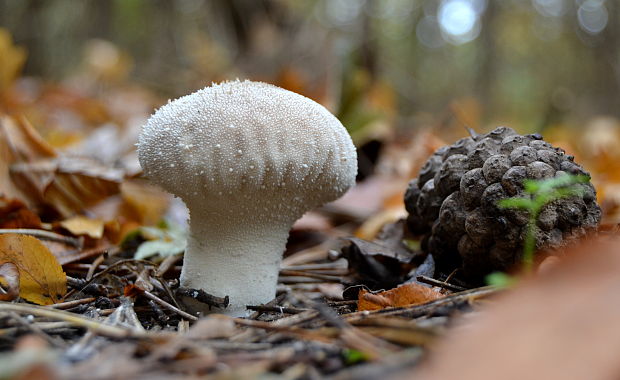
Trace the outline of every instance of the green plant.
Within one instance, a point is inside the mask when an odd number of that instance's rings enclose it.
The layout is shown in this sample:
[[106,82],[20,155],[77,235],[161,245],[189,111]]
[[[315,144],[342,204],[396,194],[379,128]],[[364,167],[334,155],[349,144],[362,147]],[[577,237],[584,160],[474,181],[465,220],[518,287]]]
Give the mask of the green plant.
[[524,197],[516,197],[500,200],[497,205],[502,208],[514,208],[524,210],[529,213],[526,236],[524,241],[523,254],[523,263],[526,271],[530,271],[532,267],[535,250],[536,241],[535,239],[536,225],[538,218],[545,205],[556,200],[563,198],[582,195],[583,191],[582,187],[576,185],[589,182],[590,176],[565,174],[554,178],[541,180],[526,180],[523,182],[525,195]]

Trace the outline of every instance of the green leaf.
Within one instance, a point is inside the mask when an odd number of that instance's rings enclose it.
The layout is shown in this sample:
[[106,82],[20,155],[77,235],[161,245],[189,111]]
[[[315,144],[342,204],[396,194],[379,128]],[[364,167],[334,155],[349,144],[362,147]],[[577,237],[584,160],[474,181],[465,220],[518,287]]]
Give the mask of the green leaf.
[[[585,175],[575,175],[566,174],[553,178],[541,180],[525,180],[523,184],[525,192],[530,194],[532,198],[515,197],[502,200],[497,202],[498,207],[505,208],[517,208],[529,211],[529,218],[527,232],[524,242],[523,253],[523,262],[525,265],[525,270],[528,271],[532,268],[536,242],[534,236],[536,223],[542,209],[549,203],[559,199],[583,194],[585,190],[582,186],[576,185],[589,182],[590,177]],[[487,277],[487,282],[494,285],[504,287],[508,285],[510,281],[510,277],[502,273],[493,273]]]
[[485,277],[485,280],[488,285],[494,286],[498,288],[506,288],[514,286],[517,282],[516,278],[507,274],[503,272],[493,272]]
[[498,206],[501,208],[515,208],[529,210],[533,209],[534,203],[530,198],[513,197],[515,198],[511,198],[503,199],[498,201]]
[[563,175],[553,178],[542,180],[528,180],[523,183],[525,187],[527,192],[528,185],[531,189],[535,189],[534,193],[547,193],[557,189],[564,188],[568,188],[576,184],[581,183],[585,183],[589,182],[590,178],[584,175],[577,175],[563,174]]
[[161,223],[156,227],[144,227],[140,228],[140,232],[143,237],[148,240],[139,246],[134,256],[135,259],[143,259],[158,255],[161,257],[166,257],[180,254],[185,251],[187,240],[186,231],[176,225],[167,223]]
[[368,360],[368,356],[364,353],[358,350],[352,349],[345,349],[343,352],[344,359],[346,363],[346,364],[350,365],[366,361]]
[[416,251],[421,249],[421,242],[418,240],[407,239],[403,239],[402,241],[407,247],[409,249],[413,251]]

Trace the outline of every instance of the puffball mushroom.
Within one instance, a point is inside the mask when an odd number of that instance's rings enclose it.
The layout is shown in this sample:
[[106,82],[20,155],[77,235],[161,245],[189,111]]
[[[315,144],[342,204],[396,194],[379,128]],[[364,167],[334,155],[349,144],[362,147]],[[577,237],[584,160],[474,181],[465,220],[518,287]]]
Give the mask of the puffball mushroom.
[[[354,184],[357,171],[356,151],[349,135],[337,118],[321,105],[303,96],[266,83],[239,80],[213,85],[168,103],[154,113],[143,128],[138,143],[139,161],[147,177],[184,201],[190,212],[190,231],[180,280],[182,286],[202,290],[216,296],[229,296],[229,308],[217,311],[236,316],[248,315],[245,306],[266,303],[274,298],[281,259],[292,224],[307,211],[340,197]],[[207,312],[206,305],[191,302],[190,310]]]

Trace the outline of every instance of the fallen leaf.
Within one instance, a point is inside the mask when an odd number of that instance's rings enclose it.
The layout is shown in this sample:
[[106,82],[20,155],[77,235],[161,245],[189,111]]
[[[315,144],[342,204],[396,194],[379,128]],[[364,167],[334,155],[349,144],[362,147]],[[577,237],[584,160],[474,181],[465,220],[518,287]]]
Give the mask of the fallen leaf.
[[348,266],[351,271],[351,275],[355,284],[363,284],[374,290],[392,288],[404,282],[407,275],[413,267],[411,263],[415,256],[415,254],[404,249],[397,249],[378,243],[353,237],[346,239],[352,243],[342,248],[342,255],[348,262]]
[[187,238],[186,231],[173,224],[166,224],[160,227],[142,227],[140,230],[142,236],[150,240],[143,243],[139,246],[134,256],[135,259],[143,259],[158,255],[161,257],[166,257],[176,255],[185,251]]
[[19,296],[36,304],[45,305],[56,303],[66,292],[66,276],[54,255],[38,240],[32,236],[13,234],[1,234],[0,239],[0,263],[12,263],[19,269]]
[[102,239],[105,225],[105,221],[98,219],[94,219],[88,218],[84,216],[77,216],[61,221],[59,225],[66,229],[74,235],[86,235],[94,239]]
[[388,307],[402,307],[420,304],[440,298],[444,297],[444,295],[432,289],[416,283],[408,283],[386,291],[378,293],[372,293],[363,289],[359,291],[358,306],[358,311],[373,310],[379,310]]
[[24,118],[13,118],[6,116],[0,117],[0,193],[7,197],[23,200],[29,207],[38,208],[48,207],[67,217],[111,195],[119,192],[119,185],[124,176],[124,171],[104,166],[91,159],[58,155],[52,147],[44,141],[34,128]]
[[0,196],[0,228],[10,229],[19,228],[30,228],[41,229],[41,221],[38,215],[32,211],[21,201],[17,199],[9,199]]
[[135,214],[127,217],[134,216],[133,220],[137,220],[143,224],[148,225],[152,225],[158,222],[163,216],[170,204],[171,196],[158,188],[143,181],[137,180],[123,182],[121,186],[121,193],[125,208],[131,209],[124,212]]
[[20,278],[18,269],[15,264],[9,263],[5,263],[0,265],[0,283],[6,292],[2,293],[0,291],[0,301],[11,301],[16,299],[19,295],[19,280]]
[[408,214],[404,207],[402,200],[402,196],[399,196],[400,204],[398,207],[394,207],[388,208],[370,217],[356,230],[355,235],[356,236],[363,239],[370,240],[374,239],[386,224],[395,222],[401,219],[406,218]]
[[0,28],[0,91],[7,89],[20,72],[26,60],[27,55],[25,49],[13,45],[12,39],[10,34],[5,28]]

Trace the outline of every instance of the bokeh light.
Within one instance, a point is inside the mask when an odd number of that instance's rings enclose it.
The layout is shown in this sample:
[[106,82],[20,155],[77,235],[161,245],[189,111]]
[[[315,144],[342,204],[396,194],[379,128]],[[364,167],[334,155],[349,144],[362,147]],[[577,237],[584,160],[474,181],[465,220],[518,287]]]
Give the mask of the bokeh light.
[[604,1],[598,0],[585,0],[579,7],[577,14],[580,27],[586,32],[590,34],[597,34],[604,30],[607,25],[609,16]]
[[568,5],[565,0],[532,0],[532,3],[535,9],[542,15],[548,17],[559,17],[566,13],[568,9]]
[[438,48],[444,45],[445,41],[442,36],[439,23],[435,17],[431,16],[426,16],[421,19],[416,28],[416,34],[418,39],[421,43],[427,47],[432,48]]
[[469,0],[443,0],[438,11],[438,18],[442,34],[447,41],[454,44],[462,44],[474,40],[478,35],[480,31],[479,18],[479,14],[473,1]]

